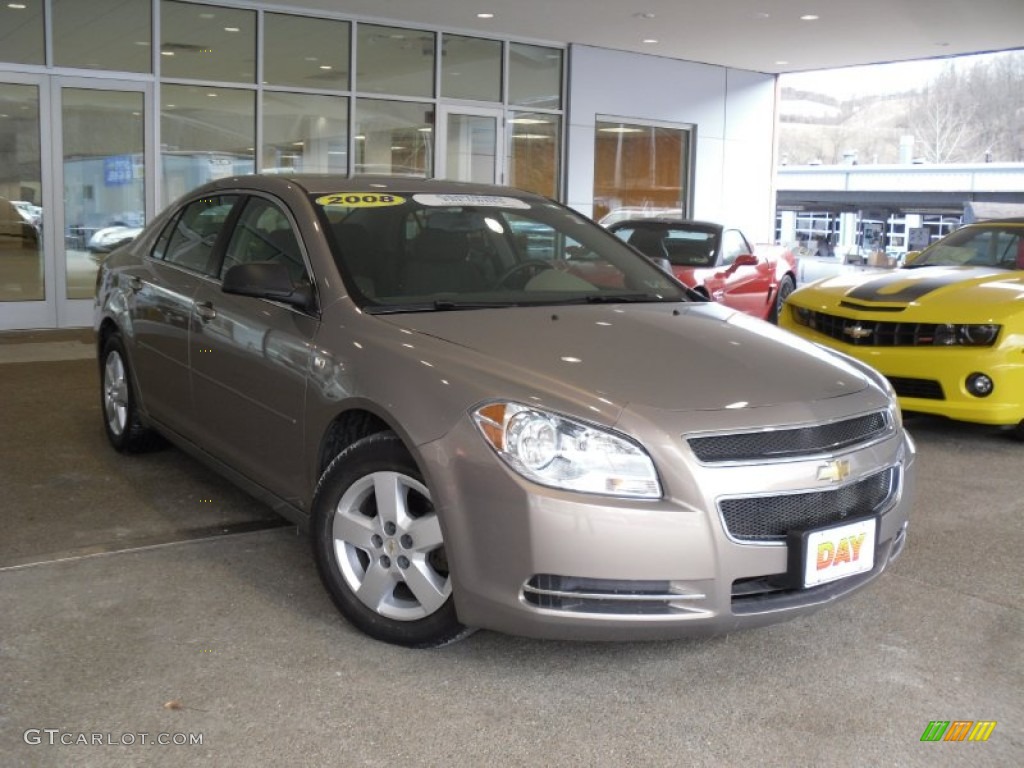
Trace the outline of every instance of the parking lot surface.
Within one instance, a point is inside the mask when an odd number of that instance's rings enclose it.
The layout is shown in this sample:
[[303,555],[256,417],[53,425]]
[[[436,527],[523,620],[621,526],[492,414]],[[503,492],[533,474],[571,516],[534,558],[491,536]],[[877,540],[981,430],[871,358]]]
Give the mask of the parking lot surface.
[[[920,450],[918,495],[905,554],[874,586],[811,616],[764,629],[693,641],[593,644],[539,641],[482,632],[441,650],[413,651],[377,643],[345,624],[320,586],[305,537],[234,487],[175,449],[134,457],[120,457],[107,446],[100,421],[98,374],[86,339],[41,339],[64,345],[51,356],[11,352],[19,340],[1,339],[0,372],[4,439],[0,447],[3,529],[0,545],[0,764],[20,766],[198,765],[491,766],[863,766],[1014,765],[1024,754],[1024,567],[1024,445],[989,430],[920,417],[907,421]],[[987,742],[921,742],[931,721],[996,721]]]

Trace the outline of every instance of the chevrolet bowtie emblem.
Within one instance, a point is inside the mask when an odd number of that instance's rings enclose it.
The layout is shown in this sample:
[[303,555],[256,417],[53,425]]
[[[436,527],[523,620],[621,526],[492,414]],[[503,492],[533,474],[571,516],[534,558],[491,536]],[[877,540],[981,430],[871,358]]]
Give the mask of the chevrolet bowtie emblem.
[[846,460],[834,460],[818,468],[817,475],[817,480],[827,480],[834,483],[840,482],[849,476],[851,472],[850,462]]
[[843,328],[843,333],[848,336],[856,340],[864,339],[872,335],[873,329],[865,327],[859,323]]

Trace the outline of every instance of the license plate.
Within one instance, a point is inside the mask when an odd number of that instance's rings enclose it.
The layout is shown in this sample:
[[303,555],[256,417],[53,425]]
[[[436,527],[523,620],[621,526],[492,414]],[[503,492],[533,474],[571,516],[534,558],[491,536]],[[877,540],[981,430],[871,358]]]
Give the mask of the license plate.
[[869,571],[873,568],[876,538],[877,518],[872,517],[837,526],[802,532],[802,579],[804,587],[811,587]]

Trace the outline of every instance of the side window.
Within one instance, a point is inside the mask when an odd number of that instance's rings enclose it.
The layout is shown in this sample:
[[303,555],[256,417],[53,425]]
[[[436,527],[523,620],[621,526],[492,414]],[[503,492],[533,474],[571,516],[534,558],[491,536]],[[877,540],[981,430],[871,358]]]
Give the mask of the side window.
[[220,277],[232,266],[257,262],[279,263],[285,266],[293,283],[298,283],[309,280],[298,238],[288,218],[282,209],[269,200],[252,196],[247,202],[236,224],[226,251]]
[[177,224],[177,217],[172,217],[165,226],[155,244],[151,252],[152,259],[163,259],[166,253],[168,244]]
[[732,264],[739,255],[751,252],[750,248],[742,234],[738,230],[732,229],[723,231],[722,242],[723,263],[727,265]]
[[190,203],[186,206],[174,225],[163,254],[164,261],[205,274],[212,274],[211,256],[218,237],[230,212],[238,197],[233,195],[200,198]]

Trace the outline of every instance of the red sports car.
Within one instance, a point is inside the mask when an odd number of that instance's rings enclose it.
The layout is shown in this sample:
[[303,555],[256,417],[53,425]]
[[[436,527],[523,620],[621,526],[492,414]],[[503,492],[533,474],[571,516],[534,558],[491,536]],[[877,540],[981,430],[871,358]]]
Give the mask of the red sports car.
[[786,297],[796,288],[796,259],[789,250],[781,246],[752,246],[740,230],[704,221],[655,219],[630,219],[610,225],[609,230],[647,256],[661,263],[668,262],[674,275],[685,284],[711,299],[748,314],[774,322]]

